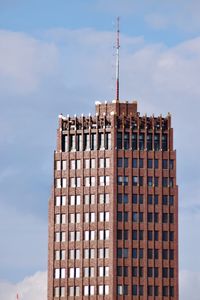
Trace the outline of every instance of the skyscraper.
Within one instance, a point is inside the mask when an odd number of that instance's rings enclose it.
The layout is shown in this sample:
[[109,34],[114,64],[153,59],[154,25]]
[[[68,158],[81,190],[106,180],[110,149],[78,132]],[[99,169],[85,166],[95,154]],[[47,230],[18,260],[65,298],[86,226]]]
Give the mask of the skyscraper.
[[122,102],[117,99],[111,103],[96,103],[96,114],[87,116],[75,117],[69,117],[59,116],[59,127],[57,133],[57,148],[54,154],[54,173],[52,194],[49,203],[49,242],[48,273],[48,300],[67,299],[97,299],[114,300],[118,299],[163,300],[171,299],[178,300],[178,189],[176,181],[176,152],[173,147],[173,132],[170,113],[166,117],[158,116],[141,116],[137,109],[137,103]]

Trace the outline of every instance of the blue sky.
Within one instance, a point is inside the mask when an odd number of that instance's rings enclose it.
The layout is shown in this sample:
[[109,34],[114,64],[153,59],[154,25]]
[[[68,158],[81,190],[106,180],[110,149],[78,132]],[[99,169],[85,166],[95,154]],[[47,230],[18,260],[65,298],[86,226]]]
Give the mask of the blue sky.
[[[200,126],[199,112],[200,108],[200,87],[199,83],[200,63],[200,22],[199,15],[200,3],[195,0],[169,1],[165,3],[151,0],[137,1],[133,0],[53,1],[40,1],[0,0],[0,124],[1,128],[0,145],[1,164],[0,169],[0,232],[1,236],[0,259],[0,299],[11,300],[18,287],[23,291],[22,300],[26,298],[35,299],[38,289],[42,289],[38,284],[39,279],[45,281],[47,262],[47,209],[52,181],[52,170],[53,152],[56,146],[56,131],[59,114],[77,114],[93,112],[95,100],[112,100],[115,94],[114,89],[115,60],[113,47],[115,40],[114,24],[117,15],[121,16],[121,67],[120,72],[121,82],[120,87],[121,99],[131,100],[137,99],[140,113],[166,114],[171,111],[178,159],[178,183],[180,187],[180,273],[181,299],[197,300],[198,291],[194,291],[191,286],[200,286],[200,261],[197,256],[200,245],[198,227],[200,223],[200,176],[198,171],[200,167],[199,152],[200,143],[198,139]],[[9,294],[4,293],[6,284]]]

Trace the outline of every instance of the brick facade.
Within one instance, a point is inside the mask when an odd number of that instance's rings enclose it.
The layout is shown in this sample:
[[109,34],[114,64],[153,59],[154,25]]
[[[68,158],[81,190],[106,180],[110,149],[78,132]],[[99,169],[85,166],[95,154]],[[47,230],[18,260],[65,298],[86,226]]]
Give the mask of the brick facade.
[[54,155],[54,178],[52,193],[49,203],[48,288],[48,300],[75,299],[79,300],[88,299],[99,299],[111,300],[115,299],[166,300],[170,299],[178,300],[178,189],[176,181],[176,153],[173,147],[173,130],[171,126],[171,116],[164,117],[142,116],[137,112],[137,102],[133,103],[113,101],[112,103],[96,104],[96,115],[92,116],[70,117],[59,116],[59,127],[57,133],[57,149]]

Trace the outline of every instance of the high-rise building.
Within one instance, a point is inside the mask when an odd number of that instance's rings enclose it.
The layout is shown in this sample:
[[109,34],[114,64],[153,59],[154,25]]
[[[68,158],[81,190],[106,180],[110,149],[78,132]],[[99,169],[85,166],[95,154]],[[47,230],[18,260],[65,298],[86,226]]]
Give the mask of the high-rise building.
[[79,117],[59,116],[59,127],[57,133],[57,148],[54,155],[54,174],[52,194],[49,203],[49,247],[48,270],[48,300],[74,299],[81,300],[88,299],[95,300],[99,299],[112,300],[120,299],[161,300],[178,300],[178,189],[176,181],[176,152],[173,147],[173,132],[170,113],[166,117],[158,116],[140,116],[136,102],[129,103],[116,100],[111,103],[96,103],[96,114],[92,115]]

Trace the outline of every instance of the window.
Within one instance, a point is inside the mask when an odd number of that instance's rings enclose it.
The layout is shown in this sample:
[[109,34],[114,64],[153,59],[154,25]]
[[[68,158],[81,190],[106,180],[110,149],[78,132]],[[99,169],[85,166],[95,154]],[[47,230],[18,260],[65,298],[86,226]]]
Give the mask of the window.
[[133,248],[132,251],[132,258],[137,258],[137,248]]
[[167,205],[168,203],[168,196],[167,195],[163,195],[162,198],[162,203],[163,205]]
[[144,164],[144,161],[141,157],[139,160],[139,168],[143,168]]
[[144,150],[144,134],[140,134],[139,137],[139,148],[140,150]]
[[61,179],[59,178],[55,180],[57,182],[55,184],[56,188],[61,188]]
[[163,187],[168,187],[168,178],[167,177],[163,177],[162,179],[162,183]]
[[132,198],[132,202],[133,204],[137,204],[137,194],[133,194]]
[[154,204],[158,204],[158,195],[154,195]]
[[118,176],[118,185],[122,185],[122,184],[126,186],[127,184],[128,186],[128,176],[121,177],[123,176]]
[[132,150],[137,150],[138,146],[137,148],[137,133],[133,133],[132,136]]
[[148,296],[152,296],[153,294],[153,287],[152,286],[148,286],[147,290]]
[[125,150],[129,149],[129,133],[127,132],[128,133],[124,133],[124,148]]
[[132,275],[133,277],[137,277],[137,267],[132,267]]
[[75,139],[75,135],[70,135],[70,151],[75,151],[76,149],[76,144],[75,141],[76,143]]
[[159,134],[155,134],[154,137],[154,150],[157,151],[160,149],[160,138]]
[[152,176],[148,176],[147,179],[147,184],[149,187],[153,186],[153,177]]
[[152,259],[153,257],[153,249],[148,249],[147,254],[148,259]]
[[154,162],[154,168],[157,169],[159,168],[159,163],[158,159],[155,159]]
[[143,204],[143,194],[139,194],[139,204]]
[[91,150],[96,150],[97,148],[97,142],[96,135],[97,134],[93,133],[91,135]]
[[109,202],[109,194],[99,194],[98,200],[99,198],[99,204],[108,204]]
[[162,149],[163,151],[167,151],[168,147],[167,142],[168,138],[167,140],[167,134],[163,134],[162,137]]
[[174,278],[174,268],[170,268],[169,270],[169,274],[170,278]]
[[153,232],[152,231],[148,231],[148,240],[151,240],[152,242],[153,238]]
[[149,194],[147,197],[147,201],[150,206],[153,202],[153,196]]
[[111,137],[111,133],[106,133],[105,136],[105,148],[109,150],[111,150],[111,143],[112,145]]
[[164,241],[168,241],[168,232],[167,231],[163,231],[162,234],[162,240]]
[[132,294],[133,296],[137,296],[137,285],[133,285],[132,288]]
[[83,149],[83,142],[82,135],[80,134],[78,135],[77,136],[77,149],[78,151],[82,151]]
[[104,133],[99,133],[99,137],[98,135],[99,139],[99,150],[104,150],[105,149],[104,140]]
[[56,196],[55,203],[56,206],[65,206],[66,204],[66,196]]
[[137,176],[133,176],[133,183],[132,181],[133,185],[133,186],[137,186],[138,182],[138,177]]
[[169,204],[172,205],[174,204],[174,197],[175,196],[171,195],[169,197]]
[[169,186],[172,187],[174,186],[173,178],[169,178]]
[[119,132],[117,134],[117,149],[122,149],[122,134],[123,133]]
[[163,278],[168,278],[168,268],[163,268],[162,270],[162,274]]
[[95,169],[96,165],[96,161],[93,157],[91,160],[91,168],[94,169]]
[[64,279],[65,277],[65,269],[64,268],[58,269],[60,268],[56,268],[55,270],[54,268],[54,278],[57,279],[61,278]]
[[172,231],[169,232],[169,237],[170,241],[174,241],[174,232]]
[[139,186],[143,186],[143,176],[139,176]]
[[85,159],[84,162],[84,167],[85,169],[89,169],[90,167],[90,159]]
[[117,248],[117,257],[120,258],[128,258],[128,248]]
[[163,213],[162,216],[162,222],[164,223],[168,223],[168,214],[167,213]]
[[122,158],[118,158],[117,161],[117,165],[119,168],[123,167],[123,162]]
[[56,170],[60,171],[61,169],[61,161],[56,161],[55,166],[56,166]]
[[174,161],[170,159],[169,163],[169,167],[170,169],[174,169]]
[[128,158],[124,158],[124,168],[128,168]]
[[174,287],[172,286],[171,285],[169,290],[170,292],[170,296],[173,297],[174,297]]
[[150,151],[152,150],[152,134],[147,134],[147,150]]
[[159,177],[154,177],[154,183],[155,187],[158,187],[159,183]]
[[132,166],[133,168],[137,168],[137,159],[135,158],[133,158],[132,162]]
[[152,159],[148,159],[147,162],[147,167],[149,168],[153,168],[153,160]]
[[163,286],[163,296],[166,296],[164,297],[168,296],[168,286]]
[[133,230],[132,233],[132,238],[133,240],[137,240],[137,230]]
[[168,167],[168,160],[167,159],[163,159],[162,162],[162,167],[163,169],[167,169]]
[[86,151],[89,150],[90,150],[90,135],[88,134],[84,134],[84,147]]

